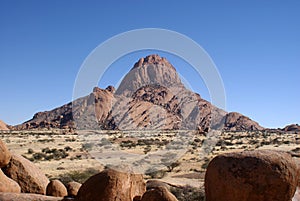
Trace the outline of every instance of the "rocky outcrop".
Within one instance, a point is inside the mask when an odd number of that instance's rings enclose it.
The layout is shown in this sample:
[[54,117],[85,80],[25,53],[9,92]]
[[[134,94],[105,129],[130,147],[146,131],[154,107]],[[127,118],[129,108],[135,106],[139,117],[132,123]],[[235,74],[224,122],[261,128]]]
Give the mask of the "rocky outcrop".
[[7,147],[0,138],[0,168],[5,167],[7,165],[8,165],[9,162],[11,158],[11,155]]
[[300,126],[297,124],[292,124],[290,125],[289,125],[282,129],[284,132],[300,132]]
[[16,193],[0,193],[0,200],[3,201],[58,201],[62,200],[62,198],[47,196],[34,194]]
[[44,173],[42,173],[40,169],[33,164],[33,163],[21,156],[14,154],[13,153],[9,164],[3,169],[6,175],[15,181],[20,185],[22,194],[23,193],[24,193],[46,194],[46,188],[49,182],[48,178],[46,177]]
[[189,90],[182,83],[176,70],[166,59],[156,55],[150,55],[139,60],[124,78],[115,92],[114,87],[108,86],[105,90],[95,87],[93,91],[90,95],[78,99],[61,107],[49,111],[36,113],[32,119],[20,125],[14,127],[14,129],[31,129],[42,128],[91,129],[136,130],[137,129],[147,130],[160,129],[183,129],[198,130],[201,132],[207,132],[212,129],[235,131],[254,130],[264,129],[249,118],[237,113],[227,113],[221,109],[217,108],[207,101],[202,99],[200,95]]
[[2,121],[0,119],[0,130],[9,130],[9,128],[8,128],[7,124],[6,124]]
[[143,194],[141,201],[178,201],[176,197],[171,193],[170,193],[166,187],[159,186],[159,187],[152,189],[149,190]]
[[240,114],[236,112],[231,112],[226,115],[225,124],[225,125],[224,129],[230,131],[240,131],[247,130],[252,131],[259,130],[263,130],[264,128],[260,126],[257,122],[255,122],[249,118]]
[[66,186],[69,198],[70,197],[76,197],[76,194],[77,196],[79,190],[81,186],[81,184],[77,182],[72,181],[74,182],[69,182]]
[[86,181],[81,187],[75,199],[77,201],[116,201],[114,200],[123,201],[129,201],[133,200],[133,198],[137,196],[141,196],[145,191],[145,184],[142,175],[131,174],[131,173],[120,172],[111,169],[107,169],[100,173],[93,176]]
[[9,178],[3,173],[1,169],[0,170],[0,192],[4,192],[19,193],[21,192],[21,189],[19,185],[13,180]]
[[217,156],[208,165],[205,177],[205,185],[206,201],[246,201],[250,200],[263,201],[291,201],[296,189],[298,182],[298,178],[297,167],[290,155],[286,153],[267,150],[262,150],[258,151],[247,151],[236,153],[229,153]]
[[46,191],[46,195],[50,196],[59,197],[64,197],[68,195],[67,189],[66,188],[63,183],[58,180],[52,180],[47,186]]
[[42,128],[52,128],[67,129],[76,127],[74,125],[72,111],[72,103],[69,103],[54,109],[50,111],[40,112],[36,113],[33,117],[32,119],[27,121],[22,124],[15,126],[11,129],[18,130],[39,129]]

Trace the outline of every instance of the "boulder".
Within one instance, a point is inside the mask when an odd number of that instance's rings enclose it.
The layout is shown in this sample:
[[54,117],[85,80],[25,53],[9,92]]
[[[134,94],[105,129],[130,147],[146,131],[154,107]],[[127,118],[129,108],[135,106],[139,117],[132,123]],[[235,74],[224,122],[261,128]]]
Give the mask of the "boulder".
[[20,193],[21,191],[21,189],[17,182],[16,182],[13,180],[9,178],[3,173],[1,169],[0,170],[0,192],[5,192]]
[[58,180],[52,180],[47,186],[46,191],[46,195],[57,197],[63,197],[68,195],[67,189],[66,188],[63,183]]
[[82,184],[72,181],[74,182],[69,182],[66,186],[69,198],[70,197],[76,197],[79,190]]
[[247,201],[251,200],[260,201],[291,201],[296,189],[298,181],[298,176],[297,167],[293,159],[289,154],[282,152],[267,150],[258,150],[254,151],[249,151],[230,153],[220,155],[214,158],[208,165],[205,177],[205,185],[206,201]]
[[16,193],[0,193],[0,200],[3,201],[59,201],[63,199],[64,198],[53,197],[41,195],[35,194]]
[[143,194],[141,201],[178,201],[176,197],[171,193],[170,193],[166,187],[160,186],[153,189],[149,190]]
[[31,162],[23,157],[15,154],[12,154],[11,160],[9,164],[4,169],[5,174],[19,184],[21,188],[21,192],[25,193],[46,194],[46,188],[49,182],[48,178],[45,175],[42,171]]
[[139,175],[125,172],[119,172],[115,170],[111,169],[106,169],[100,173],[93,176],[88,179],[81,187],[75,199],[77,201],[116,201],[114,200],[123,201],[132,201],[134,197],[142,195],[145,191],[145,183],[143,179],[143,175]]
[[169,191],[170,189],[170,185],[165,182],[158,180],[148,180],[146,183],[146,190],[154,189],[160,187],[164,187],[168,189]]
[[9,162],[11,158],[11,155],[7,147],[0,138],[0,168],[5,167],[7,165],[8,165]]

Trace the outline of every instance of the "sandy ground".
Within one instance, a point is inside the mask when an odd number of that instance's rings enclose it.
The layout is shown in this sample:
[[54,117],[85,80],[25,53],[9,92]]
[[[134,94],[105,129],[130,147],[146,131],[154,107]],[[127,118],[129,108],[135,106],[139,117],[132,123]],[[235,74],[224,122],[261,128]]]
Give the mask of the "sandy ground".
[[1,139],[6,143],[11,152],[19,154],[31,160],[50,178],[59,177],[59,176],[72,171],[83,171],[90,168],[101,170],[107,165],[112,165],[125,166],[134,171],[147,172],[146,178],[158,178],[163,181],[180,186],[188,185],[196,187],[203,186],[205,171],[206,166],[213,157],[221,153],[244,150],[263,149],[273,149],[286,151],[292,153],[294,157],[300,157],[300,138],[297,134],[289,133],[280,134],[276,133],[248,132],[240,132],[212,133],[206,136],[198,134],[194,131],[126,131],[120,132],[110,131],[80,131],[71,134],[58,130],[45,130],[43,131],[2,131],[0,134]]

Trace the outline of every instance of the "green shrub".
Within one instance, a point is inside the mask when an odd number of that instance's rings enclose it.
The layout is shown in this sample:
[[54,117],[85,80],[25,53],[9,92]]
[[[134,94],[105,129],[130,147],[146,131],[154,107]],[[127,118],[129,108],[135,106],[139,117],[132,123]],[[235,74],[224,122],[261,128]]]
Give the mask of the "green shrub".
[[148,176],[149,176],[153,179],[161,179],[166,175],[166,171],[164,170],[158,170],[154,168],[148,168],[150,169],[146,170],[145,174]]
[[69,182],[74,181],[78,182],[82,184],[83,183],[89,178],[94,175],[100,172],[101,171],[91,168],[89,168],[83,171],[73,171],[63,174],[59,175],[59,180],[66,185]]
[[175,196],[178,200],[179,201],[205,201],[205,194],[204,189],[197,188],[193,187],[186,185],[188,186],[180,187],[175,187],[171,188],[171,193],[175,195]]

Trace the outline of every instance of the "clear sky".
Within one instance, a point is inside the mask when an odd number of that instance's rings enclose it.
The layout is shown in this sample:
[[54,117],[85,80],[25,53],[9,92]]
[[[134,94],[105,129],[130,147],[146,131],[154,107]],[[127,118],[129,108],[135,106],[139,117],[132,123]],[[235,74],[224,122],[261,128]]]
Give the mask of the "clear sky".
[[[35,112],[49,110],[71,101],[74,82],[81,64],[91,51],[104,41],[117,34],[134,29],[147,28],[158,28],[169,29],[184,34],[194,40],[204,48],[214,61],[222,77],[226,91],[228,111],[237,111],[251,118],[266,127],[280,127],[292,123],[300,123],[300,95],[299,91],[300,71],[300,1],[296,0],[279,1],[275,0],[271,1],[252,0],[248,1],[220,0],[204,1],[200,0],[190,1],[152,1],[136,0],[111,1],[48,0],[42,1],[24,0],[0,0],[0,90],[1,94],[0,119],[12,125],[31,119]],[[122,68],[121,72],[126,73],[140,56],[146,56],[149,52],[137,52],[114,64],[114,68]],[[191,77],[184,76],[190,83],[194,83],[193,88],[205,98],[210,99],[202,82]],[[108,73],[106,79],[99,83],[100,87],[105,87],[110,79],[113,85],[121,78]],[[172,57],[169,59],[178,69],[180,74],[184,74],[184,62]]]

